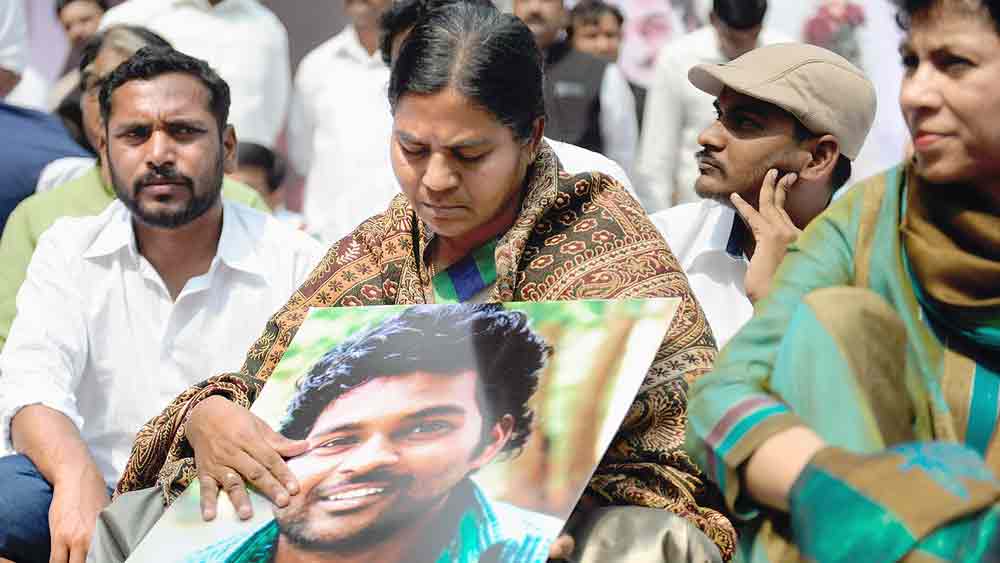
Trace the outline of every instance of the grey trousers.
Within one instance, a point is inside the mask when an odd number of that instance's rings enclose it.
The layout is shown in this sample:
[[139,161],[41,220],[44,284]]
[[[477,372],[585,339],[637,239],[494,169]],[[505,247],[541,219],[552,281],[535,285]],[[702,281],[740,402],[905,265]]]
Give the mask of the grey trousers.
[[572,559],[573,563],[717,563],[722,561],[721,555],[715,544],[702,532],[686,520],[672,513],[659,509],[630,506],[618,506],[595,509],[588,518],[574,533],[577,547]]
[[149,488],[120,495],[107,507],[99,515],[86,563],[123,563],[165,512],[160,488]]

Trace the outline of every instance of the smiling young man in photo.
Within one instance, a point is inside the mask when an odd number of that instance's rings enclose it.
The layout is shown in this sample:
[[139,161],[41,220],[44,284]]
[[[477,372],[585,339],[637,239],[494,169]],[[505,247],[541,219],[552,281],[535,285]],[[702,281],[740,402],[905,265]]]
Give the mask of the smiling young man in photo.
[[549,346],[528,327],[525,315],[494,305],[455,305],[444,308],[417,306],[333,347],[306,373],[289,405],[280,433],[288,438],[307,442],[306,452],[287,461],[300,483],[300,491],[286,506],[273,508],[274,519],[250,534],[227,539],[189,557],[190,562],[306,561],[488,561],[523,562],[543,560],[562,522],[554,518],[488,499],[470,476],[504,454],[516,454],[530,436],[533,414],[527,403],[537,388],[539,374],[549,356]]

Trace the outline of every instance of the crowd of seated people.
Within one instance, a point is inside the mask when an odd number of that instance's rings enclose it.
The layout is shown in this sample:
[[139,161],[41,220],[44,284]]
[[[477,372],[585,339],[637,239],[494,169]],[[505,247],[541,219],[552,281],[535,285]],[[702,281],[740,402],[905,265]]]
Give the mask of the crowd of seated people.
[[[308,53],[292,73],[287,29],[259,0],[60,0],[52,4],[72,49],[45,112],[5,100],[28,72],[28,3],[11,0],[0,8],[0,562],[123,562],[189,484],[198,482],[201,518],[214,519],[225,494],[242,520],[253,517],[248,487],[284,508],[303,492],[287,463],[304,445],[277,433],[249,410],[311,307],[673,297],[680,305],[638,394],[567,523],[548,549],[549,559],[586,562],[729,561],[995,561],[1000,549],[1000,20],[998,0],[895,0],[903,42],[897,55],[904,69],[898,99],[882,99],[864,69],[828,49],[785,39],[766,28],[767,0],[713,0],[704,26],[663,45],[649,85],[627,79],[617,62],[628,9],[599,0],[514,0],[507,14],[490,0],[347,0],[342,10],[347,26]],[[894,167],[846,188],[881,104],[897,107],[909,127],[912,151]],[[461,272],[470,257],[492,262],[473,279]],[[304,181],[304,205],[291,195],[298,174]],[[425,521],[405,523],[418,536]]]

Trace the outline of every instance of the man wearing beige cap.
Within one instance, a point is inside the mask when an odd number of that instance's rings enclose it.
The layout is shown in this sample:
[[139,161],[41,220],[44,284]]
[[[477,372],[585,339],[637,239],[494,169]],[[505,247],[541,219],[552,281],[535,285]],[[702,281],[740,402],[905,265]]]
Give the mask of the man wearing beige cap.
[[700,173],[693,188],[704,199],[656,213],[651,217],[678,258],[704,310],[720,347],[753,315],[753,302],[768,294],[771,279],[790,245],[808,223],[828,206],[834,194],[851,176],[851,161],[857,157],[874,119],[876,107],[875,88],[859,69],[845,59],[820,47],[795,43],[783,43],[757,48],[728,63],[695,65],[689,72],[689,81],[696,87],[716,97],[717,120],[698,136],[702,150],[696,154]]

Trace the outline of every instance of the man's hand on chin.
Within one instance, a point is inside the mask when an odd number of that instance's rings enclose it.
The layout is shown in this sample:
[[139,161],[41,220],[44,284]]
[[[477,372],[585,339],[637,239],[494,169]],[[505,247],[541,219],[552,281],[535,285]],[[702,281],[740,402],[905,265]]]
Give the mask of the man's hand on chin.
[[731,201],[754,237],[755,245],[745,279],[745,287],[748,298],[755,303],[769,294],[771,282],[790,244],[796,241],[801,232],[794,224],[784,208],[785,200],[788,191],[797,179],[797,174],[791,172],[778,180],[778,170],[772,168],[766,175],[760,191],[758,210],[754,208],[737,194],[732,194]]
[[54,491],[53,498],[49,511],[49,520],[51,539],[51,550],[50,563],[85,563],[98,515],[110,502],[106,487],[101,475],[93,465],[85,465],[56,480],[53,486]]

